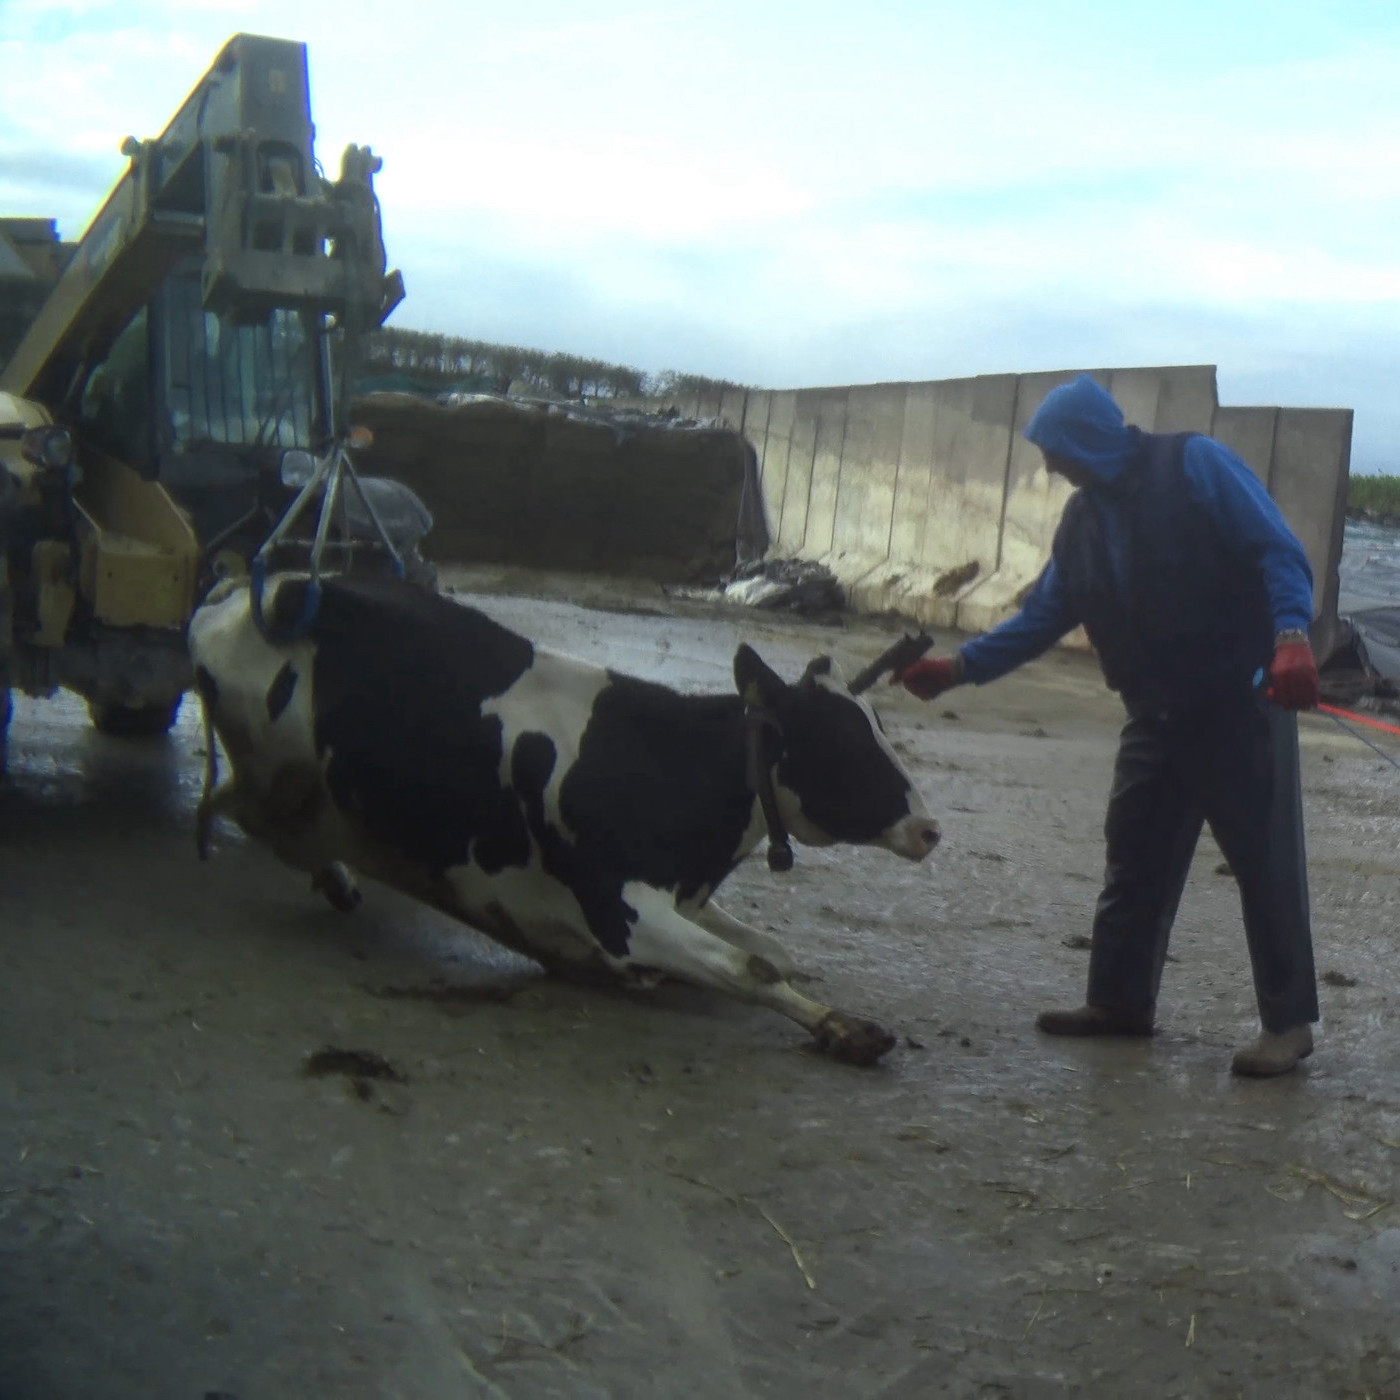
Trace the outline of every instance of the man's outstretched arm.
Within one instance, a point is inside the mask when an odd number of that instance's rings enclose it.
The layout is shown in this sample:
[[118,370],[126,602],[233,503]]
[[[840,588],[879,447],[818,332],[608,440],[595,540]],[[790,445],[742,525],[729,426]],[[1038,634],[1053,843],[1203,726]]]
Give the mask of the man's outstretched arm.
[[966,682],[985,685],[1044,653],[1080,622],[1070,604],[1061,577],[1052,558],[1015,615],[987,633],[964,644],[952,658],[931,658],[916,663],[898,677],[914,694],[929,700],[952,686]]

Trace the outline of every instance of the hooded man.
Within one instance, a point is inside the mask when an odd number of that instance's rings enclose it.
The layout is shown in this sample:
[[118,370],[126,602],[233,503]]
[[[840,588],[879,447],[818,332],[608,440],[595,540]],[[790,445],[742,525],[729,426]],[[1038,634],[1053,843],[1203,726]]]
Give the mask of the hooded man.
[[1257,477],[1222,443],[1200,434],[1153,435],[1128,424],[1111,396],[1086,374],[1050,392],[1024,432],[1054,471],[1078,488],[1067,503],[1045,568],[1017,615],[949,657],[920,660],[898,678],[916,695],[927,700],[960,683],[986,684],[1039,655],[1078,625],[1084,625],[1110,687],[1120,692],[1127,710],[1106,818],[1107,877],[1094,917],[1086,1005],[1074,1010],[1042,1012],[1036,1025],[1049,1034],[1073,1036],[1150,1036],[1171,927],[1203,822],[1207,820],[1238,882],[1261,1024],[1257,1042],[1234,1055],[1233,1072],[1256,1077],[1286,1073],[1311,1052],[1318,1009],[1309,918],[1295,711],[1317,705],[1320,685],[1307,631],[1312,618],[1312,574],[1304,551]]

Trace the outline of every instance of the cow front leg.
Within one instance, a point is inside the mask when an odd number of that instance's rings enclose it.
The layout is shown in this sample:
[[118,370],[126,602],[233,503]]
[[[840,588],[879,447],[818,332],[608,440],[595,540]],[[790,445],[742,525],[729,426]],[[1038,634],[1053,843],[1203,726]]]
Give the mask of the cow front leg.
[[629,937],[629,961],[643,967],[777,1011],[798,1023],[812,1035],[816,1048],[844,1062],[864,1066],[876,1064],[896,1043],[896,1037],[875,1022],[852,1016],[804,996],[792,987],[778,967],[761,954],[739,948],[683,915],[665,895],[648,887],[627,886],[623,897],[639,914]]
[[702,927],[736,949],[760,956],[775,967],[786,981],[792,979],[799,971],[789,952],[776,936],[753,927],[736,918],[712,901],[693,909],[681,909]]

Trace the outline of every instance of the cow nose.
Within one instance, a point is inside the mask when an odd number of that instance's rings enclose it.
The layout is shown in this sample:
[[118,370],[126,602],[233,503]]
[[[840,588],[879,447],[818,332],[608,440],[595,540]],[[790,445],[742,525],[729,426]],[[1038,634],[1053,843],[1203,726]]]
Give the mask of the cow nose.
[[937,822],[926,815],[911,815],[905,817],[887,832],[883,844],[894,853],[914,861],[922,861],[931,853],[941,838],[941,831]]

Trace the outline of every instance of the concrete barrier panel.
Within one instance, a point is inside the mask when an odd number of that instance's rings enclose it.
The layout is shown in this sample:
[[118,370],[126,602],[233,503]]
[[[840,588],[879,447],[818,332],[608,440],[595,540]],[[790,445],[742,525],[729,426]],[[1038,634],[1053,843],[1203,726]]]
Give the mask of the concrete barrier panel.
[[1160,370],[1152,368],[1115,369],[1109,373],[1106,387],[1122,410],[1126,421],[1147,431],[1154,431],[1157,420],[1162,387]]
[[[1024,593],[1043,569],[1064,504],[1072,492],[1067,482],[1046,472],[1040,450],[1024,439],[1023,430],[1050,390],[1077,377],[1074,371],[1019,376],[1012,427],[1009,465],[999,561],[996,573],[973,587],[958,605],[956,625],[965,631],[984,632],[1014,611]],[[1106,387],[1106,374],[1099,372],[1093,376]]]
[[782,518],[796,398],[793,391],[783,391],[770,394],[764,448],[759,461],[760,480],[771,536],[776,546],[782,535]]
[[739,429],[754,448],[760,479],[762,474],[762,466],[767,450],[767,426],[773,395],[767,391],[752,391],[746,394],[742,422]]
[[1353,414],[1350,410],[1304,409],[1279,409],[1269,484],[1272,496],[1307,552],[1314,576],[1314,609],[1320,625],[1314,629],[1314,646],[1324,657],[1332,648],[1339,588],[1338,573],[1346,504]]
[[1195,432],[1209,432],[1218,404],[1215,366],[1162,367],[1155,372],[1161,377],[1157,413],[1152,429],[1158,433]]
[[[874,420],[867,386],[852,386],[847,390],[833,518],[831,555],[823,561],[848,585],[855,572],[865,572],[853,561],[860,551],[860,530],[863,509],[874,471]],[[850,561],[852,567],[843,567],[843,561]]]
[[931,381],[906,386],[890,540],[891,561],[907,561],[912,568],[920,565],[924,557],[926,528],[929,520],[930,487],[934,468],[934,436],[940,385]]
[[[754,449],[755,473],[752,481],[755,513],[761,517],[765,554],[776,534],[776,518],[770,510],[762,486],[762,465],[767,449],[767,423],[773,395],[766,391],[750,391],[746,393],[740,432]],[[742,510],[748,506],[747,489]],[[743,557],[741,544],[741,562]]]
[[794,557],[802,553],[806,531],[819,419],[824,390],[809,390],[796,392],[780,524],[780,537],[775,551],[779,557]]
[[[894,610],[926,622],[982,632],[1011,614],[1043,568],[1071,487],[1046,473],[1039,451],[1020,436],[1049,389],[1073,379],[1081,370],[749,395],[739,419],[759,455],[761,483],[776,555],[825,562],[847,586],[858,610]],[[1089,371],[1118,401],[1127,421],[1152,432],[1211,432],[1233,449],[1268,486],[1308,550],[1316,576],[1320,651],[1330,645],[1350,449],[1350,411],[1219,407],[1214,366],[1187,365]],[[715,394],[695,404],[693,414],[734,418],[739,399]]]
[[722,391],[716,416],[721,419],[724,425],[736,431],[742,431],[746,409],[747,391],[741,388],[734,388]]
[[1211,434],[1237,454],[1267,487],[1269,481],[1279,410],[1275,408],[1219,407],[1216,412]]
[[890,558],[890,541],[904,420],[907,387],[903,383],[853,387],[848,394],[847,423],[838,500],[833,571],[849,587],[854,605],[863,610],[880,610],[879,596]]
[[[865,493],[857,526],[859,538],[855,557],[841,562],[851,575],[849,590],[853,606],[861,611],[876,612],[889,608],[889,591],[911,571],[910,557],[894,553],[893,534],[898,522],[899,475],[907,428],[909,391],[915,386],[900,383],[863,387],[864,409],[871,423],[871,446],[870,489]],[[853,467],[849,450],[843,457],[842,490],[844,499]]]
[[803,557],[814,560],[824,559],[833,552],[836,509],[839,490],[841,456],[844,444],[846,422],[847,388],[819,390],[815,445],[813,455],[805,534],[802,549]]
[[954,626],[959,598],[997,569],[1012,414],[1016,389],[1015,375],[981,377],[909,386],[906,430],[891,556],[898,568],[882,605],[936,626]]
[[766,445],[767,420],[771,408],[772,394],[768,391],[747,391],[745,397],[743,420],[739,428],[749,439],[761,461]]
[[995,573],[1000,565],[1004,515],[1019,380],[1012,374],[948,381],[940,386],[934,441],[934,466],[922,565],[940,571],[939,581],[920,615],[923,620],[941,625],[955,625],[960,600]]

